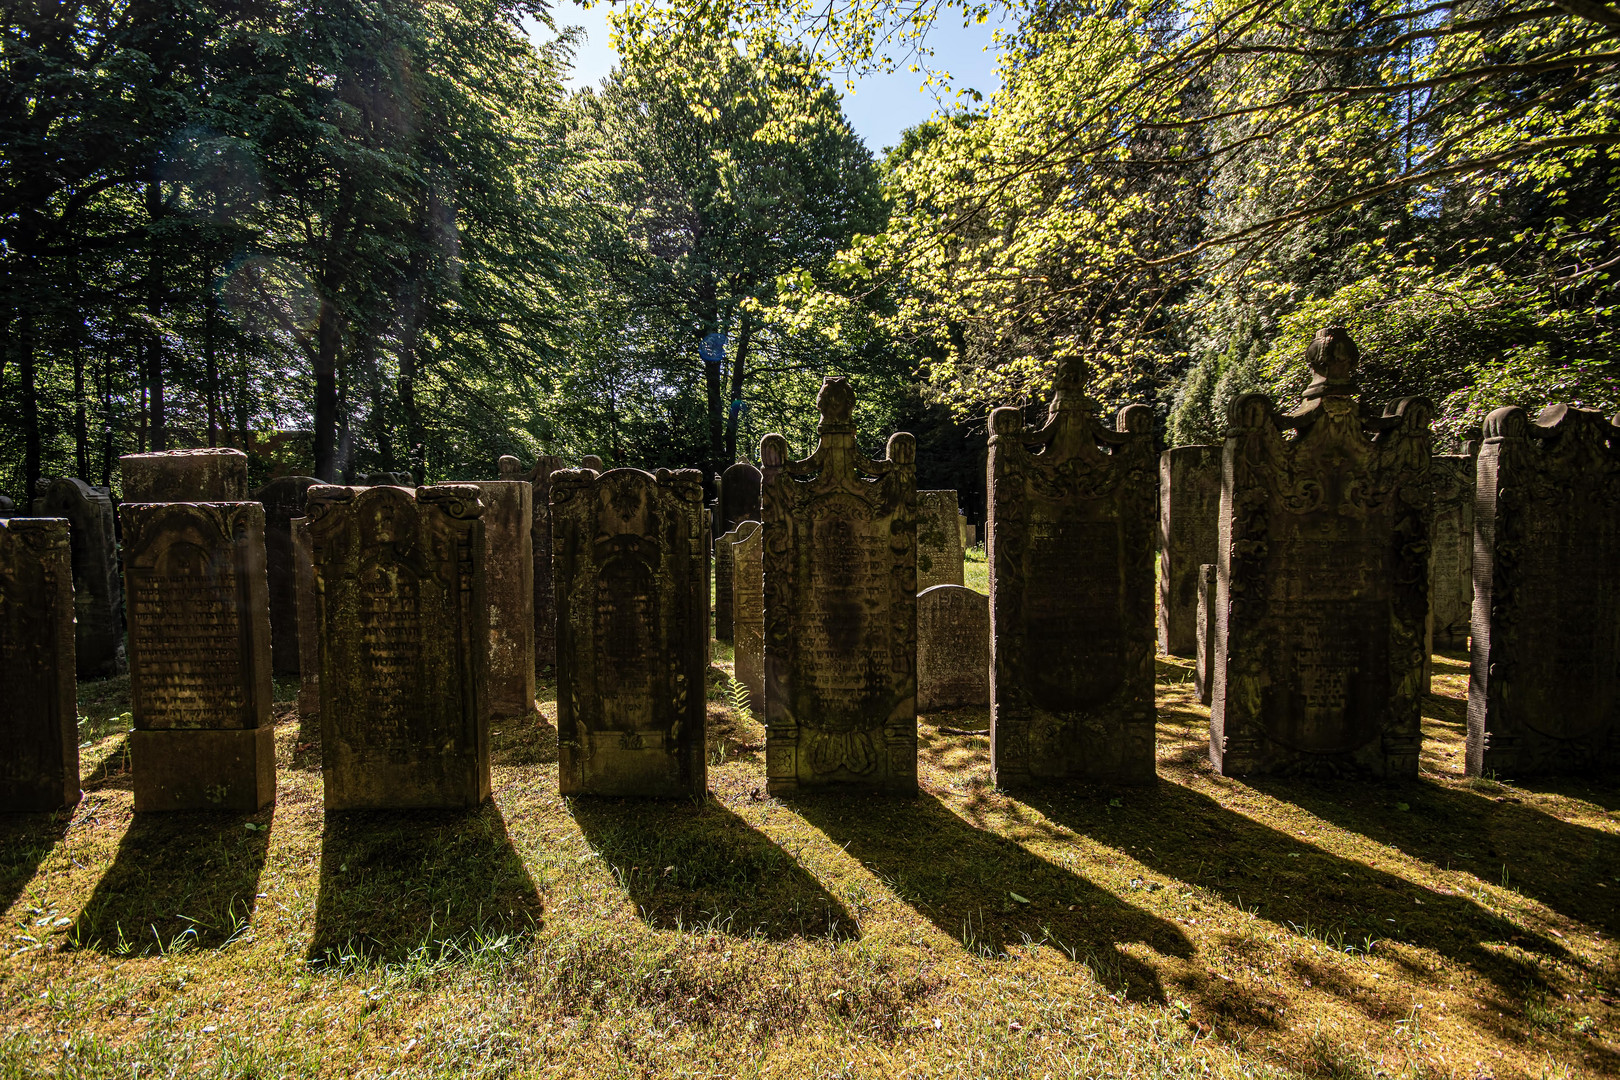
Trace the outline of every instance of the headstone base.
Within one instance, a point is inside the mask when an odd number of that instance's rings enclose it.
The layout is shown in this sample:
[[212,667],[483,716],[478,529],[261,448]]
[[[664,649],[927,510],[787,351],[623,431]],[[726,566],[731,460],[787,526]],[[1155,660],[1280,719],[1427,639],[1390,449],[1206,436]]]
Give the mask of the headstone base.
[[130,765],[134,786],[134,811],[141,812],[204,810],[254,812],[274,802],[276,785],[274,727],[266,726],[242,730],[136,730],[129,734]]

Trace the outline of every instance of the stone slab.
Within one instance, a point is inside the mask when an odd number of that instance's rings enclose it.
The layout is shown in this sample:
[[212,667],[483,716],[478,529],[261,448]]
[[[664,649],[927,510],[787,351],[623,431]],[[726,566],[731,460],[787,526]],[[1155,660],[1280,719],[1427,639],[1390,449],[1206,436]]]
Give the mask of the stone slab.
[[247,455],[239,450],[228,448],[178,450],[126,455],[119,457],[123,503],[194,502],[235,502],[248,500],[247,471]]
[[956,492],[952,490],[925,490],[917,492],[917,580],[919,592],[941,584],[964,585],[964,567]]
[[764,597],[763,564],[763,530],[760,522],[743,522],[735,532],[736,539],[732,546],[733,568],[732,594],[734,641],[734,678],[748,689],[751,711],[756,718],[765,716]]
[[1198,586],[1195,690],[1200,702],[1208,707],[1212,699],[1214,659],[1213,651],[1216,639],[1217,593],[1216,577],[1217,565],[1205,564],[1200,567]]
[[989,598],[983,594],[955,584],[941,584],[921,591],[917,599],[918,637],[917,679],[919,711],[989,705]]
[[274,479],[253,494],[253,498],[265,507],[266,578],[271,632],[272,669],[277,675],[300,675],[300,643],[297,601],[297,572],[291,521],[303,515],[307,488],[319,482],[312,477],[289,476]]
[[714,638],[719,641],[734,642],[733,579],[734,572],[733,547],[738,535],[736,528],[719,536],[714,544],[713,569],[714,595]]
[[300,685],[297,700],[297,709],[302,718],[318,717],[321,656],[312,544],[306,517],[299,517],[291,522],[293,542],[297,617],[299,625]]
[[1194,655],[1197,644],[1197,596],[1199,567],[1215,560],[1221,483],[1221,446],[1187,445],[1164,451],[1159,460],[1159,511],[1158,534],[1159,564],[1158,647],[1161,652],[1182,657]]
[[737,462],[727,467],[720,479],[715,530],[717,535],[735,530],[743,521],[760,521],[761,506],[762,474],[758,467],[746,462]]
[[1467,455],[1437,455],[1431,461],[1431,475],[1434,488],[1434,505],[1430,536],[1429,617],[1430,645],[1426,651],[1437,649],[1455,650],[1467,648],[1472,616],[1473,517],[1475,497],[1475,459]]
[[274,801],[276,780],[273,726],[241,730],[134,730],[129,735],[130,769],[135,780],[134,809],[137,813],[175,811],[215,810],[253,813]]
[[564,467],[562,458],[554,456],[541,456],[533,468],[525,471],[517,457],[503,456],[498,463],[501,480],[525,480],[531,485],[531,547],[533,562],[532,576],[534,589],[533,609],[535,630],[533,646],[537,673],[551,673],[554,667],[556,658],[555,630],[556,616],[554,601],[552,539],[550,512],[550,476]]
[[108,490],[71,478],[59,478],[42,484],[43,491],[33,502],[33,516],[68,519],[72,555],[76,661],[79,678],[106,678],[127,672],[123,587],[119,569],[113,505]]
[[532,548],[532,484],[522,481],[485,481],[476,483],[484,500],[485,583],[490,625],[489,668],[489,694],[492,717],[530,716],[536,709],[536,677],[534,655],[534,564]]
[[76,804],[80,796],[70,524],[66,519],[16,517],[0,520],[0,689],[0,811],[49,811]]

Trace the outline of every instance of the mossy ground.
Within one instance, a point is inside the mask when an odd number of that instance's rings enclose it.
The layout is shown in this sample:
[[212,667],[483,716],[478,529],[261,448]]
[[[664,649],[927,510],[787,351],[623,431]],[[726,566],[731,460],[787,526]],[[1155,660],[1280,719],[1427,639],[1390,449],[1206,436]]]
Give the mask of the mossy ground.
[[939,731],[985,726],[983,710],[925,717],[921,730],[921,793],[914,800],[832,796],[783,802],[763,794],[763,729],[720,702],[721,654],[711,708],[711,798],[698,805],[561,799],[556,784],[554,703],[533,719],[496,724],[493,804],[470,814],[324,815],[317,747],[284,700],[278,707],[279,800],[263,814],[133,816],[120,727],[127,691],[119,681],[83,685],[85,799],[71,814],[14,816],[0,823],[0,1076],[369,1076],[430,1074],[597,1076],[1594,1076],[1620,1073],[1620,788],[1474,781],[1461,776],[1465,662],[1438,657],[1421,781],[1405,784],[1234,781],[1213,775],[1206,762],[1207,712],[1195,703],[1187,663],[1160,662],[1159,782],[1151,788],[1010,796],[988,785],[988,739]]

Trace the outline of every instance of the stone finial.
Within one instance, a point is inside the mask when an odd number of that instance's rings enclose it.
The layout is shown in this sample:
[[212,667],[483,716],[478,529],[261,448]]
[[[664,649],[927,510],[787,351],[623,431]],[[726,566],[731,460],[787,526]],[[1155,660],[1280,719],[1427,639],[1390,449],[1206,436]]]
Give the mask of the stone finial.
[[1313,373],[1313,379],[1302,395],[1306,401],[1323,397],[1353,395],[1356,389],[1355,374],[1359,359],[1359,351],[1348,330],[1341,326],[1329,326],[1318,331],[1307,348],[1305,358]]
[[1087,378],[1086,363],[1079,357],[1071,356],[1059,359],[1054,381],[1054,390],[1049,409],[1049,415],[1054,416],[1061,411],[1089,408],[1090,403],[1086,393]]
[[855,401],[855,397],[845,377],[829,375],[825,377],[817,398],[817,407],[821,414],[821,419],[818,425],[818,432],[823,434],[837,432],[854,431],[851,419]]

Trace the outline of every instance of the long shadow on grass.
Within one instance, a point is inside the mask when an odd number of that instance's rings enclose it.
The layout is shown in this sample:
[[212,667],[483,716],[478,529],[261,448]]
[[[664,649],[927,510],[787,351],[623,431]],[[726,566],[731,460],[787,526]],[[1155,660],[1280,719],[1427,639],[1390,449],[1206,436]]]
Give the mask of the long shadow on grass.
[[572,812],[584,835],[630,895],[641,917],[651,926],[669,929],[709,925],[738,937],[853,939],[859,937],[858,925],[847,909],[789,854],[713,798],[700,803],[605,800],[579,797],[570,800]]
[[148,813],[135,815],[119,844],[115,857],[66,936],[72,947],[119,954],[153,954],[184,948],[219,948],[248,929],[267,850],[271,808],[252,814],[209,812]]
[[1163,955],[1190,957],[1193,947],[1179,927],[1121,899],[1074,873],[1036,856],[1012,840],[972,826],[925,791],[915,799],[818,795],[796,797],[793,807],[939,928],[976,952],[996,954],[1026,942],[1050,944],[1091,968],[1101,984],[1126,990],[1131,996],[1163,1002],[1164,992],[1156,969],[1119,948],[1120,943],[1141,943]]
[[0,814],[0,913],[4,913],[26,888],[40,866],[67,832],[73,816],[72,808],[50,812],[12,813]]
[[322,846],[319,898],[309,959],[324,963],[357,961],[391,963],[415,956],[434,958],[506,949],[541,927],[543,909],[535,885],[511,843],[503,817],[493,801],[473,810],[344,812],[326,815]]

